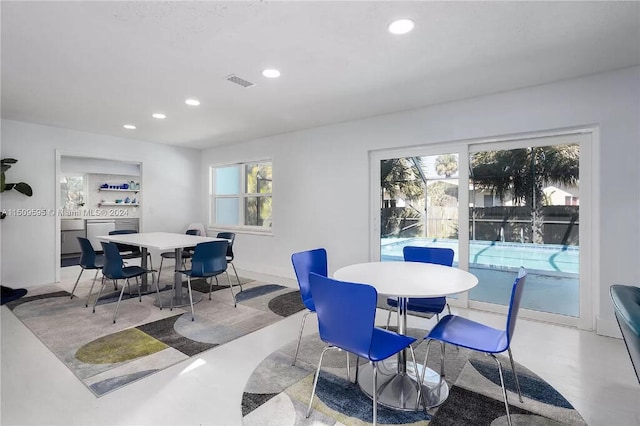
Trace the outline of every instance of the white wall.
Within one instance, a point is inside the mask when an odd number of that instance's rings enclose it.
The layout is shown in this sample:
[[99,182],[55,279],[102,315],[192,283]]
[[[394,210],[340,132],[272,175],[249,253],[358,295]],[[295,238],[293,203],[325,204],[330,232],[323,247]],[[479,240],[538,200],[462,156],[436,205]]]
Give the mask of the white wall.
[[[2,138],[1,157],[15,157],[18,161],[7,174],[11,181],[25,181],[31,185],[34,193],[31,198],[13,191],[2,193],[2,209],[55,209],[57,185],[55,177],[56,149],[68,154],[142,162],[142,185],[145,201],[142,206],[142,231],[157,231],[183,232],[189,223],[200,221],[201,204],[200,191],[200,151],[93,134],[2,119],[1,134]],[[2,285],[14,287],[27,287],[55,281],[55,268],[59,261],[55,256],[56,246],[55,217],[49,215],[42,217],[19,217],[11,216],[1,221],[1,273]]]
[[[600,126],[601,150],[593,155],[599,160],[601,190],[595,200],[600,209],[601,257],[599,300],[603,319],[610,323],[614,321],[607,288],[613,283],[640,284],[640,67],[633,67],[612,72],[414,110],[249,141],[243,144],[205,150],[202,159],[202,180],[207,181],[208,165],[271,157],[274,165],[273,214],[273,236],[238,235],[236,239],[236,265],[245,269],[294,278],[289,256],[296,251],[322,246],[328,248],[330,273],[345,265],[369,260],[369,151],[397,147],[421,145],[589,125]],[[207,216],[203,205],[202,221]]]

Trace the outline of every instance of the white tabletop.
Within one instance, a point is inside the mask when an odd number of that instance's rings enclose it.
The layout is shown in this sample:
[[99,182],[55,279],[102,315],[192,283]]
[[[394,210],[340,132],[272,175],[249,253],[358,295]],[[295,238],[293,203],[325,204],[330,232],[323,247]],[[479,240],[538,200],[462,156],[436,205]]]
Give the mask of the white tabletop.
[[368,284],[376,288],[377,292],[382,295],[404,297],[437,297],[455,294],[467,291],[477,285],[479,279],[470,273],[456,268],[428,263],[398,261],[400,262],[370,262],[351,265],[337,270],[334,274],[334,278],[343,281]]
[[107,241],[160,250],[167,250],[194,246],[199,243],[213,241],[229,241],[222,238],[204,237],[185,234],[161,232],[151,232],[147,233],[140,233],[122,234],[102,236],[97,236],[96,238],[103,241]]

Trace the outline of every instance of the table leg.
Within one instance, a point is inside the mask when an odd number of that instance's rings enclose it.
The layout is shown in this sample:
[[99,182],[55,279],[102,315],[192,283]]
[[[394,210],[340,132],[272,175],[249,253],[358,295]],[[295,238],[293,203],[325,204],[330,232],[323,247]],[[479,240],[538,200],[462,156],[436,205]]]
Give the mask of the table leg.
[[[407,365],[407,349],[398,353],[395,360],[391,359],[378,363],[377,390],[377,400],[380,404],[396,410],[411,411],[425,408],[423,401],[417,401],[417,385],[424,370],[425,379],[422,388],[427,409],[441,405],[449,395],[449,389],[446,381],[440,379],[439,375],[429,368],[420,364],[417,365],[418,371],[414,369],[413,360]],[[359,386],[369,397],[373,397],[373,368],[369,363],[359,366]],[[398,334],[407,334],[407,298],[398,298]]]
[[[182,264],[182,248],[176,248],[175,251],[174,285],[174,292],[166,295],[161,294],[162,304],[163,307],[171,306],[171,298],[173,298],[173,306],[175,307],[190,306],[190,302],[188,293],[182,291],[182,284],[183,274],[179,272]],[[202,293],[193,290],[193,303],[199,303],[202,299]],[[158,305],[156,301],[156,306]]]
[[[155,284],[149,285],[148,282],[148,274],[143,274],[140,278],[141,282],[140,283],[140,293],[144,295],[156,292]],[[148,251],[146,247],[141,247],[141,267],[148,270]],[[134,289],[132,294],[137,295],[137,289]],[[129,294],[128,290],[124,290],[126,294]]]

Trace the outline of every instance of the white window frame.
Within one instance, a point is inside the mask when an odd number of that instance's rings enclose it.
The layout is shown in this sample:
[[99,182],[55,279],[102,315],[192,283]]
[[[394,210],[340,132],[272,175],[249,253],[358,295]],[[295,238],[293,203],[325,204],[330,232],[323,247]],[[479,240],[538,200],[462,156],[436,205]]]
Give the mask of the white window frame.
[[[600,230],[598,226],[600,219],[600,211],[595,199],[600,190],[600,166],[598,157],[593,154],[600,151],[599,127],[579,127],[475,139],[369,151],[370,169],[370,261],[380,261],[380,161],[384,159],[455,153],[459,153],[459,182],[468,182],[469,153],[497,149],[513,149],[518,147],[552,145],[562,143],[578,143],[580,147],[580,276],[580,317],[568,317],[560,315],[523,309],[520,311],[522,317],[575,327],[582,330],[595,330],[597,317],[600,309],[599,295],[600,289]],[[468,237],[469,233],[469,191],[459,191],[459,268],[469,271]],[[491,312],[505,313],[507,307],[469,300],[468,295],[464,292],[455,299],[450,299],[451,306],[484,310]]]
[[[269,163],[273,169],[273,163],[272,159],[260,159],[248,161],[219,164],[214,164],[209,166],[209,196],[208,219],[208,228],[215,230],[230,230],[241,231],[247,233],[268,234],[272,234],[273,224],[269,227],[249,225],[245,225],[245,201],[249,198],[253,197],[262,198],[271,198],[273,203],[273,192],[267,193],[251,193],[245,192],[246,184],[246,166],[252,164],[258,164]],[[236,194],[231,194],[215,195],[215,170],[229,167],[240,167],[240,192]],[[216,224],[215,220],[215,200],[224,198],[238,199],[239,225]],[[272,216],[273,214],[273,204],[272,205]]]

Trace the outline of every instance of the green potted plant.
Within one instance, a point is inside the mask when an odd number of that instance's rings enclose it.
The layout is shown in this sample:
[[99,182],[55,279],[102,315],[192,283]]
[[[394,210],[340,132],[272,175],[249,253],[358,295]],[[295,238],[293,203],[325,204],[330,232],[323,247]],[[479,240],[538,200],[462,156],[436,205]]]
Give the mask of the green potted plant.
[[[1,164],[1,173],[0,188],[0,192],[3,192],[11,190],[15,190],[25,195],[30,197],[33,193],[32,189],[30,185],[24,182],[20,182],[16,183],[6,182],[5,172],[14,164],[19,160],[12,158],[5,158],[0,160]],[[4,219],[7,215],[3,212],[0,212],[0,219]]]

